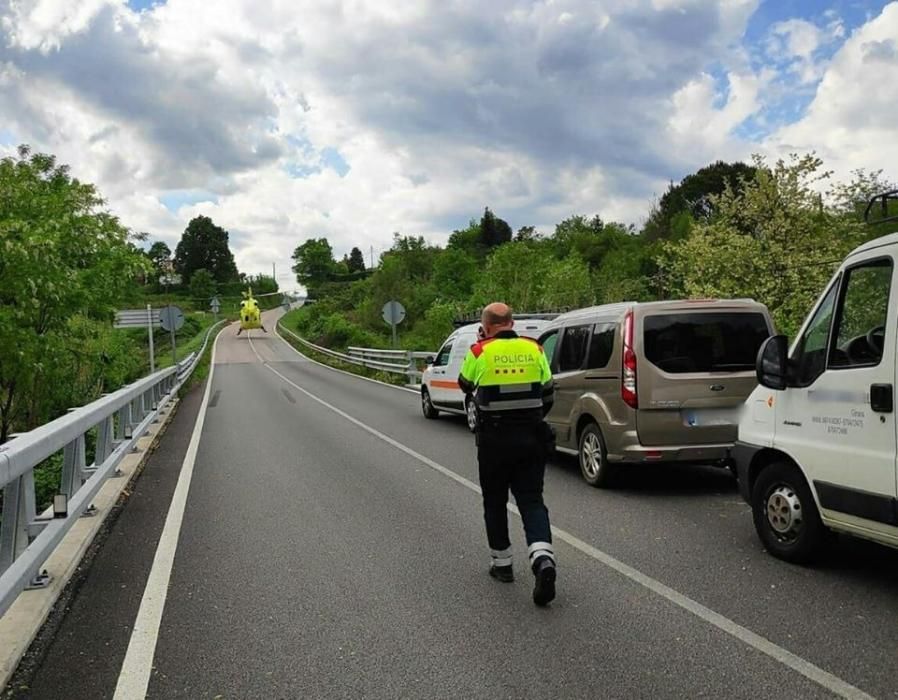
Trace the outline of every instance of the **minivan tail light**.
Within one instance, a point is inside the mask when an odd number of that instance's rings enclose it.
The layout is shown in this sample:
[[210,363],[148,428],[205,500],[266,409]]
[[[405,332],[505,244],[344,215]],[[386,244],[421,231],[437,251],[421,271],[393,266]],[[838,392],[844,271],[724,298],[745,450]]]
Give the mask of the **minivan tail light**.
[[632,408],[638,409],[637,381],[637,361],[634,349],[634,326],[633,311],[628,311],[625,317],[623,331],[623,349],[621,395],[624,402]]

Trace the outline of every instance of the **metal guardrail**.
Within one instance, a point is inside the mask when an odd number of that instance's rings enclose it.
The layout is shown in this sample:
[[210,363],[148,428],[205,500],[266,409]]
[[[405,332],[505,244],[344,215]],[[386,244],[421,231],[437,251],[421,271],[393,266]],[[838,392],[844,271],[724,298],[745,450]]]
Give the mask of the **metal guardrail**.
[[396,350],[352,347],[348,347],[348,354],[339,352],[314,344],[279,324],[278,328],[290,335],[303,345],[323,354],[345,362],[368,368],[408,376],[408,384],[415,384],[420,382],[422,374],[418,367],[418,361],[435,356],[435,352]]
[[[207,330],[202,348],[175,365],[156,372],[84,406],[72,410],[66,415],[0,445],[0,485],[3,489],[3,507],[0,519],[0,617],[4,614],[24,589],[45,587],[50,578],[41,567],[80,516],[90,512],[91,502],[107,479],[115,473],[121,460],[129,453],[196,368],[215,329],[222,321]],[[63,454],[61,481],[56,503],[41,514],[37,514],[34,468],[61,450]],[[86,435],[95,429],[96,433],[95,457],[92,464],[86,464]]]

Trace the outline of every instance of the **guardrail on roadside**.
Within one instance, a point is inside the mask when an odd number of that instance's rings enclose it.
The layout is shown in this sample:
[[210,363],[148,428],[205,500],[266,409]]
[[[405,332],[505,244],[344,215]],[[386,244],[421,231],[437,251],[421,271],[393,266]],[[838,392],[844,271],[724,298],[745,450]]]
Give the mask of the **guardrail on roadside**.
[[348,347],[348,354],[339,352],[314,344],[279,324],[278,328],[290,335],[303,345],[315,351],[342,361],[371,369],[405,375],[408,379],[408,384],[419,384],[422,374],[418,367],[418,362],[436,356],[435,352],[396,350],[353,347]]
[[[171,401],[199,363],[214,330],[225,321],[219,321],[207,331],[202,348],[177,364],[152,374],[29,432],[20,434],[0,447],[0,485],[3,489],[3,508],[0,517],[0,617],[4,614],[23,589],[45,587],[50,578],[40,569],[77,519],[90,510],[91,502],[107,479],[114,474],[121,460],[132,450],[151,424],[157,421],[159,412]],[[37,513],[34,468],[61,450],[63,454],[61,482],[54,504],[41,514]],[[86,435],[96,428],[95,457],[92,464],[86,464]]]

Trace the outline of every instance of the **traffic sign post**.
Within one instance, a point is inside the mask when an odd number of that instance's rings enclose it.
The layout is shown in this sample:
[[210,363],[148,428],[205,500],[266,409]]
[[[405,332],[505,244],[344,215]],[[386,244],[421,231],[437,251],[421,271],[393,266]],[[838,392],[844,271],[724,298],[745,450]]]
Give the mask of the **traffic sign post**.
[[391,326],[392,336],[392,344],[393,348],[397,348],[397,325],[403,321],[406,315],[406,311],[402,304],[394,300],[386,302],[382,310],[382,316],[385,322]]
[[160,310],[160,322],[163,329],[170,331],[172,349],[173,365],[177,365],[175,331],[181,328],[184,323],[184,315],[180,308],[176,306],[167,306]]
[[218,314],[220,310],[220,299],[216,296],[212,298],[210,303],[210,307],[213,313],[216,324],[218,320]]
[[148,303],[146,311],[149,342],[150,375],[155,372],[154,338],[153,337],[153,328],[152,319],[153,321],[152,307]]
[[153,329],[161,325],[160,314],[159,310],[147,305],[146,309],[125,309],[116,311],[114,324],[114,328],[118,329],[137,328],[147,327],[149,343],[150,371],[151,375],[155,370],[155,363]]

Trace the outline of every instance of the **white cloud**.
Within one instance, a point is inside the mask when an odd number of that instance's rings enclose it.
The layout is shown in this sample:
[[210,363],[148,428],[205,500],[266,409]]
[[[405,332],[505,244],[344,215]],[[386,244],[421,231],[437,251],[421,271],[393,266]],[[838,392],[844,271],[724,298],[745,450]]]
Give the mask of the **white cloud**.
[[[84,179],[96,182],[124,223],[174,244],[190,217],[203,212],[230,231],[239,266],[249,272],[288,269],[291,250],[309,236],[329,236],[339,255],[353,246],[386,248],[394,230],[440,240],[489,206],[516,227],[531,224],[547,228],[574,212],[637,221],[671,178],[678,178],[714,159],[743,157],[758,146],[735,135],[746,118],[762,118],[774,76],[771,68],[753,70],[742,37],[759,0],[516,0],[392,3],[369,0],[251,2],[247,0],[174,0],[137,14],[118,0],[0,2],[0,125],[17,139],[54,153]],[[821,42],[838,39],[839,17],[829,15],[825,29],[785,22],[775,34],[780,60],[797,70],[821,70]],[[889,61],[888,32],[867,36],[855,51],[869,61]],[[836,57],[821,85],[821,95],[838,74],[850,81],[860,66]],[[161,202],[182,191],[210,192],[208,199],[169,211]],[[807,118],[839,121],[839,102],[813,108]],[[805,133],[798,130],[777,134],[778,143]],[[709,73],[722,74],[727,87],[721,91]]]
[[873,170],[884,168],[891,171],[885,174],[895,177],[895,164],[898,160],[898,141],[895,137],[895,106],[898,102],[898,84],[892,79],[898,70],[898,3],[891,3],[877,16],[855,31],[833,57],[804,116],[795,123],[782,128],[772,135],[766,147],[773,155],[816,150],[828,167],[847,176],[850,170],[858,168]]

